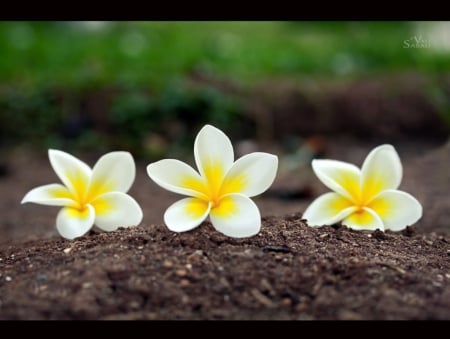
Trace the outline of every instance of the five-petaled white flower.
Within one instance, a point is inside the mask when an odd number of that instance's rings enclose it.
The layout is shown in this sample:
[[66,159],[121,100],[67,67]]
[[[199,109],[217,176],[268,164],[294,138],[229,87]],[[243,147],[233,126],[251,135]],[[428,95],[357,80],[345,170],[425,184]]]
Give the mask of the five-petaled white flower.
[[402,167],[399,156],[393,146],[386,144],[377,147],[370,152],[363,163],[361,170],[352,164],[334,160],[312,160],[312,167],[318,178],[329,188],[334,191],[320,196],[308,207],[303,215],[310,226],[330,225],[339,222],[351,228],[361,230],[373,230],[377,229],[399,231],[419,220],[422,215],[422,206],[413,196],[405,192],[398,190],[402,177]]
[[55,183],[34,188],[25,195],[21,203],[29,202],[53,206],[64,206],[57,215],[56,222],[57,229],[61,236],[68,239],[73,239],[81,236],[88,232],[94,224],[100,229],[106,231],[112,231],[120,227],[125,227],[137,225],[141,222],[143,215],[141,208],[135,200],[126,193],[130,188],[135,178],[135,163],[130,153],[121,151],[107,153],[99,159],[93,169],[83,162],[71,155],[62,151],[50,149],[48,153],[51,165],[64,185]]
[[212,224],[218,231],[228,236],[237,238],[253,236],[259,232],[261,225],[261,217],[258,207],[250,198],[260,194],[268,189],[275,179],[278,166],[278,158],[274,155],[262,152],[256,152],[245,155],[234,162],[234,154],[231,142],[227,136],[220,130],[210,125],[205,125],[200,131],[195,139],[194,148],[195,160],[199,173],[190,166],[178,160],[172,159],[165,159],[148,165],[147,170],[149,177],[160,186],[170,191],[190,197],[177,201],[167,209],[164,215],[164,221],[170,230],[177,232],[188,231],[198,226],[209,216]]

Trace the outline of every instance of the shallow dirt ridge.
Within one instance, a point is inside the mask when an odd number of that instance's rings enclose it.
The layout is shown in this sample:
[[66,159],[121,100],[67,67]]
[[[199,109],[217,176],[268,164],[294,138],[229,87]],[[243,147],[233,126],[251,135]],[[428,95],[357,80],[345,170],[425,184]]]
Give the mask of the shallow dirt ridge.
[[400,233],[364,232],[351,230],[341,226],[316,228],[306,226],[299,215],[293,214],[283,218],[267,217],[263,219],[262,231],[257,236],[245,239],[228,238],[215,231],[208,222],[188,233],[174,233],[160,225],[144,225],[108,233],[91,233],[72,242],[58,238],[29,242],[22,245],[5,246],[0,252],[0,319],[292,319],[450,319],[450,236],[435,233],[419,234],[411,227]]

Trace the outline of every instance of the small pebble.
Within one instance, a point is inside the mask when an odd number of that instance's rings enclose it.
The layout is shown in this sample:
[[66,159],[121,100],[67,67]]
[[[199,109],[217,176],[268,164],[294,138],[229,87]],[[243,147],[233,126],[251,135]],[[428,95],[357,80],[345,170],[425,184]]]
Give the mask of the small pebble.
[[92,282],[86,282],[82,284],[82,288],[86,288],[84,289],[89,288],[92,286]]
[[46,274],[44,274],[40,273],[36,275],[36,280],[40,282],[46,281],[47,279],[47,278]]
[[13,279],[9,276],[6,276],[5,279],[7,282],[13,281],[11,280]]
[[131,303],[130,301],[129,307],[133,309],[137,309],[141,306],[140,305],[137,301],[132,301]]
[[179,277],[185,277],[187,275],[187,271],[183,269],[180,269],[176,270],[175,274]]
[[140,250],[144,248],[144,246],[138,246],[138,247],[136,248]]
[[288,306],[292,306],[292,300],[289,298],[283,298],[281,303],[283,304],[281,305]]
[[185,279],[182,279],[180,282],[180,286],[182,287],[186,287],[190,285],[190,284],[189,280]]
[[187,257],[187,262],[189,263],[193,263],[198,262],[202,259],[203,255],[203,251],[201,250],[197,250],[195,251]]
[[62,251],[66,254],[71,253],[69,252],[73,249],[70,247],[66,248]]
[[163,265],[164,266],[162,267],[169,268],[173,267],[173,263],[169,260],[164,260]]

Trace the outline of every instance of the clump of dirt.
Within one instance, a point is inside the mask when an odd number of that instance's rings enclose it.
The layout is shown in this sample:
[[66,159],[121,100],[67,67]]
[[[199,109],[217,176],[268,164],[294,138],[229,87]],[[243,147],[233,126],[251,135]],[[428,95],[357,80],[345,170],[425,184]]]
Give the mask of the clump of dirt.
[[437,233],[421,234],[409,226],[403,233],[354,231],[342,226],[316,228],[308,227],[298,213],[281,217],[264,217],[261,232],[256,236],[244,239],[232,239],[219,234],[208,221],[192,231],[184,233],[173,233],[163,226],[154,224],[119,230],[109,233],[91,233],[73,241],[56,238],[37,240],[18,245],[5,246],[0,251],[0,319],[286,319],[310,320],[317,319],[374,319],[385,320],[408,319],[450,319],[450,237]]

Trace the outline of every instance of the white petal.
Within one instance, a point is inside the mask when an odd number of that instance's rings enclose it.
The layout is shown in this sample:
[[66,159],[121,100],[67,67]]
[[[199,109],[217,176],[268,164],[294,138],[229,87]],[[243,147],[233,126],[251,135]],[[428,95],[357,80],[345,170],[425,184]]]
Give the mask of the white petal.
[[188,231],[200,225],[207,217],[210,211],[210,204],[200,199],[194,198],[186,198],[172,204],[166,211],[164,215],[164,222],[171,231],[178,232],[183,232]]
[[207,180],[209,188],[213,195],[217,195],[224,178],[227,173],[233,164],[234,160],[234,154],[232,145],[230,139],[220,130],[210,125],[205,125],[200,131],[195,139],[194,148],[194,152],[196,164],[202,177]]
[[155,183],[169,191],[189,196],[193,196],[207,198],[203,192],[206,190],[204,181],[194,169],[188,165],[178,160],[172,159],[165,159],[149,164],[147,167],[147,172],[149,176]]
[[120,227],[136,226],[142,221],[143,213],[139,205],[132,197],[125,193],[121,192],[108,192],[100,196],[91,203],[95,210],[95,225],[104,231],[113,231]]
[[377,147],[370,152],[363,163],[361,170],[361,178],[362,188],[365,204],[382,191],[388,189],[397,189],[401,183],[402,177],[402,165],[399,157],[396,151],[392,145],[385,144]]
[[333,192],[329,192],[322,195],[315,199],[306,209],[302,217],[307,220],[309,226],[315,226],[332,225],[342,220],[356,210],[356,207],[349,200],[338,194]]
[[29,191],[24,197],[21,202],[22,204],[29,202],[45,205],[54,206],[77,206],[77,204],[72,198],[72,193],[64,186],[60,184],[49,184],[47,185],[39,186]]
[[255,152],[244,156],[239,159],[234,163],[226,176],[221,188],[220,195],[224,195],[230,193],[240,193],[252,197],[260,194],[268,189],[273,182],[276,176],[278,165],[278,160],[277,156],[267,153],[259,152]]
[[370,208],[364,207],[364,208],[351,214],[341,222],[345,225],[353,229],[358,230],[374,230],[378,229],[384,232],[384,226],[382,221],[380,217]]
[[228,236],[237,238],[248,237],[255,235],[260,231],[261,225],[261,218],[259,210],[255,203],[249,198],[240,194],[230,194],[223,197],[217,207],[211,209],[210,218],[213,225],[218,231]]
[[86,205],[86,207],[83,211],[79,211],[78,209],[67,207],[62,208],[58,214],[56,221],[56,226],[58,231],[62,237],[69,239],[73,239],[81,236],[88,232],[94,224],[95,214],[94,208],[90,205]]
[[132,156],[129,152],[119,151],[111,152],[104,155],[99,159],[93,168],[89,191],[90,197],[95,197],[104,193],[113,191],[126,192],[129,190],[135,179],[135,172],[136,172],[134,160]]
[[360,191],[360,186],[361,176],[359,168],[352,164],[340,161],[321,159],[314,159],[312,162],[312,167],[315,173],[323,184],[335,192],[355,202],[359,201]]
[[381,218],[383,221],[385,228],[390,230],[397,231],[404,229],[406,226],[411,225],[418,221],[422,216],[422,207],[419,201],[411,195],[405,192],[396,190],[386,190],[380,194],[370,203],[369,207],[373,209]]
[[50,149],[48,153],[51,165],[58,176],[67,188],[77,196],[78,196],[80,201],[84,196],[87,190],[92,172],[92,171],[88,165],[71,155],[62,151]]

